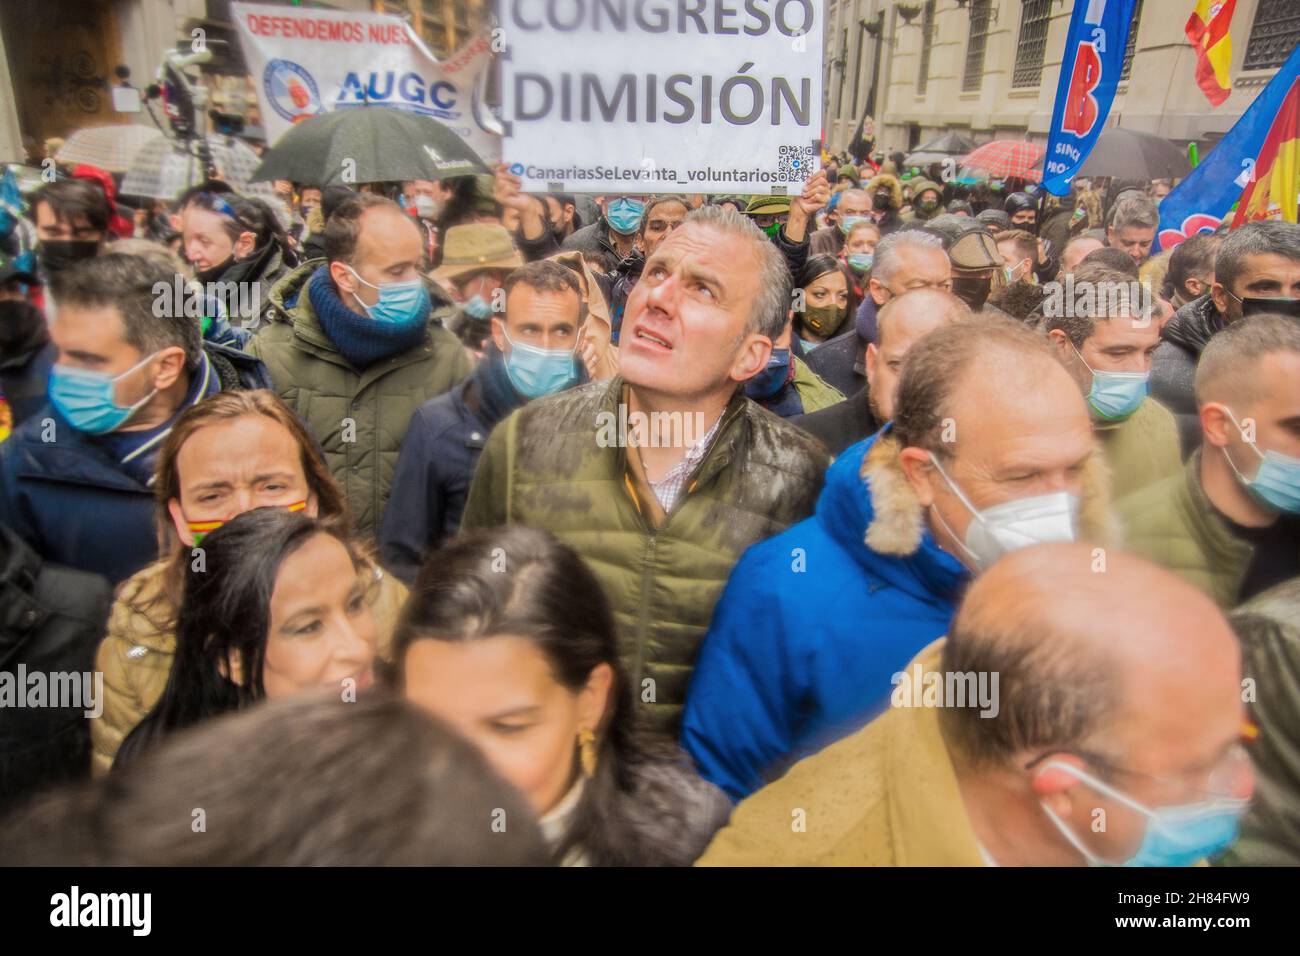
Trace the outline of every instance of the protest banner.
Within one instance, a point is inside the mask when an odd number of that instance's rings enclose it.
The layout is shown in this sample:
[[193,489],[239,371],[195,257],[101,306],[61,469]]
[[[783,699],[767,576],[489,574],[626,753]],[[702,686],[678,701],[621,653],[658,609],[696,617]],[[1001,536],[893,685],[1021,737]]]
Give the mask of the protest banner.
[[658,0],[502,0],[498,13],[506,49],[502,57],[502,114],[506,132],[502,153],[527,190],[617,193],[656,192],[797,194],[818,165],[821,129],[824,4],[813,0],[699,0],[691,5]]
[[1064,50],[1044,166],[1043,185],[1048,192],[1061,197],[1069,192],[1070,182],[1093,148],[1105,124],[1117,89],[1136,0],[1076,0]]
[[435,117],[457,133],[488,164],[500,161],[500,141],[497,122],[481,99],[492,47],[487,36],[476,37],[445,62],[439,62],[404,20],[381,14],[234,3],[230,4],[249,70],[257,87],[267,141],[271,146],[294,122],[335,109],[374,106],[394,107]]

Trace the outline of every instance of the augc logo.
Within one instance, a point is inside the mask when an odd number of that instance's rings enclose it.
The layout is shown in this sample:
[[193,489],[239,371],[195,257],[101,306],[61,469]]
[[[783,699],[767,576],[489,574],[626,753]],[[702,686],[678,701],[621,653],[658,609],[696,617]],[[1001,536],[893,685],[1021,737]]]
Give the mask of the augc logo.
[[323,112],[317,85],[309,73],[297,63],[277,58],[268,63],[263,75],[263,83],[267,97],[278,114],[291,122],[296,122]]

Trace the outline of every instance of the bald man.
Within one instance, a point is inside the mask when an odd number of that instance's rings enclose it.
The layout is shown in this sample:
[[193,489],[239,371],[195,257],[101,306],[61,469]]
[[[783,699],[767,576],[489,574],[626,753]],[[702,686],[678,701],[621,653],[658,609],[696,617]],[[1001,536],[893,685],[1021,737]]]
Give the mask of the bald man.
[[1203,446],[1192,454],[1182,472],[1124,498],[1117,507],[1130,549],[1172,570],[1213,597],[1220,607],[1230,609],[1264,590],[1300,574],[1300,396],[1300,328],[1292,316],[1256,315],[1232,324],[1208,341],[1196,369],[1195,389]]
[[838,257],[842,251],[847,234],[854,221],[867,218],[872,213],[872,204],[870,195],[862,189],[845,189],[840,193],[835,208],[827,216],[828,225],[811,233],[809,255],[828,254]]
[[838,455],[851,445],[876,432],[893,415],[894,397],[903,360],[913,344],[931,330],[971,316],[970,308],[953,294],[942,290],[923,288],[910,291],[887,302],[878,314],[877,342],[867,344],[865,354],[867,385],[849,399],[822,410],[793,418],[792,422],[819,439],[833,455]]
[[1082,395],[1041,336],[1010,320],[976,317],[932,330],[913,345],[903,365],[892,423],[833,462],[812,517],[748,549],[733,570],[699,654],[683,720],[682,741],[705,777],[739,800],[797,760],[864,725],[888,704],[891,675],[944,632],[969,579],[1005,552],[1041,540],[1105,537],[1106,482],[1093,457],[1093,440]]
[[[895,676],[890,709],[867,727],[795,766],[790,773],[741,804],[698,863],[702,865],[1034,866],[1103,865],[1186,866],[1219,853],[1232,843],[1254,784],[1250,764],[1239,742],[1243,726],[1240,653],[1228,622],[1210,600],[1174,576],[1134,557],[1073,542],[1028,547],[1002,559],[970,586],[947,640],[934,643]],[[1195,817],[1195,827],[1177,822],[1185,814]]]

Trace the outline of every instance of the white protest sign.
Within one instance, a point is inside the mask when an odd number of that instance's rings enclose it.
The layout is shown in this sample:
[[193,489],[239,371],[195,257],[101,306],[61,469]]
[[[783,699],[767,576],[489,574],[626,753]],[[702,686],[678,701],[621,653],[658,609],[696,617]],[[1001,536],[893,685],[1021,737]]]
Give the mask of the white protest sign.
[[499,126],[480,97],[492,54],[487,37],[475,38],[445,62],[438,61],[404,20],[380,14],[240,3],[230,4],[250,73],[257,87],[268,144],[273,144],[294,122],[335,109],[374,105],[399,108],[434,117],[452,129],[489,165],[500,160]]
[[506,132],[503,154],[527,190],[557,189],[567,192],[639,193],[654,192],[797,194],[817,166],[822,119],[822,71],[824,11],[823,0],[501,0],[498,14],[506,51],[502,58],[502,98]]

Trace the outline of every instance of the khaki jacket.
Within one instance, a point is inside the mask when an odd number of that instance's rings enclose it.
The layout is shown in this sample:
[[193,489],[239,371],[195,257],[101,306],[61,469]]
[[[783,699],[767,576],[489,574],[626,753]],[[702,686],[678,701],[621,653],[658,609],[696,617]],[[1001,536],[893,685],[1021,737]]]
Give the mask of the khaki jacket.
[[[174,657],[176,638],[172,613],[163,601],[155,603],[162,588],[167,562],[154,562],[121,584],[110,613],[107,631],[96,655],[96,670],[104,674],[103,714],[91,722],[92,771],[97,777],[108,772],[124,739],[156,705],[165,687]],[[384,573],[373,611],[379,628],[379,655],[386,660],[391,656],[392,636],[408,589],[394,577]]]
[[[984,861],[964,807],[952,763],[939,730],[936,707],[892,707],[861,730],[795,765],[785,776],[746,799],[735,809],[729,825],[718,833],[697,865],[708,866],[983,866]],[[942,639],[926,647],[915,660],[927,671],[939,669]]]

